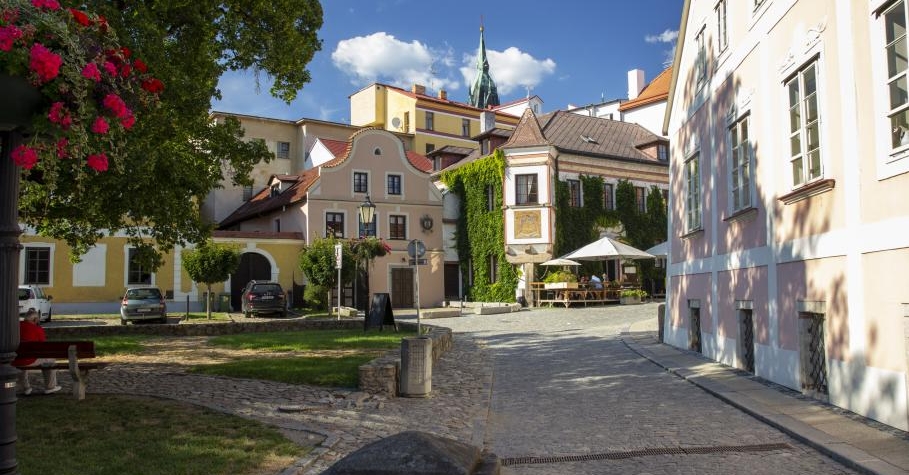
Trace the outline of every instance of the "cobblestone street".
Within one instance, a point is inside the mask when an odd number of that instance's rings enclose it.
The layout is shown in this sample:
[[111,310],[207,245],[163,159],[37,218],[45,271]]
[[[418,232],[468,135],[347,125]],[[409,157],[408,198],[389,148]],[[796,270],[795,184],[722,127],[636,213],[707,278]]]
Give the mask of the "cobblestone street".
[[[494,369],[493,393],[485,439],[486,447],[507,462],[519,462],[506,468],[510,474],[612,473],[848,473],[852,472],[648,361],[628,349],[617,335],[631,323],[648,319],[656,320],[656,305],[651,305],[537,310],[497,317],[453,319],[444,323],[459,332],[471,332],[493,352]],[[705,454],[637,455],[628,452],[645,450],[655,454],[672,448],[700,448]],[[604,458],[601,454],[624,454],[628,458],[571,462],[558,461],[559,457]],[[529,457],[555,459],[553,463],[520,463]]]

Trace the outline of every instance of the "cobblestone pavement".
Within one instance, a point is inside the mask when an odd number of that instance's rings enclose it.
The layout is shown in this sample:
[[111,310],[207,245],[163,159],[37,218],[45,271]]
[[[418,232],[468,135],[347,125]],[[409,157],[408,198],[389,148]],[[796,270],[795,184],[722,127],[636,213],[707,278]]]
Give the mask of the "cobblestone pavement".
[[[452,319],[444,323],[457,332],[467,332],[489,347],[494,356],[494,383],[484,446],[509,464],[503,474],[702,473],[853,473],[844,467],[658,367],[629,350],[617,335],[633,322],[656,318],[656,304],[645,305],[537,310],[513,314]],[[658,455],[679,447],[709,453]],[[572,457],[598,460],[565,462]],[[532,463],[531,456],[549,463]],[[767,451],[752,450],[781,448]]]
[[[261,381],[188,374],[179,366],[145,365],[113,365],[92,375],[89,392],[138,394],[181,400],[268,423],[281,429],[294,440],[318,444],[317,450],[281,474],[319,474],[336,460],[370,442],[406,430],[422,430],[487,448],[512,465],[502,468],[507,474],[622,473],[652,474],[691,473],[852,473],[848,470],[629,351],[618,336],[633,323],[655,318],[657,304],[561,309],[535,309],[515,313],[427,320],[423,322],[450,327],[456,332],[453,348],[433,368],[432,397],[384,399],[348,390],[331,390]],[[689,448],[688,453],[665,454],[667,449]],[[540,463],[527,463],[530,456],[550,457]],[[740,448],[745,445],[774,450],[756,452]],[[565,461],[570,458],[598,458],[602,460]],[[690,453],[699,447],[707,453]]]

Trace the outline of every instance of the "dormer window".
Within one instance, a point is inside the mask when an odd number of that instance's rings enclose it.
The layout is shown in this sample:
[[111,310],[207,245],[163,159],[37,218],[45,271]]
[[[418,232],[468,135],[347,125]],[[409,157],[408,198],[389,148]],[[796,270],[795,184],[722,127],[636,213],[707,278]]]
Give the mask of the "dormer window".
[[280,182],[275,182],[270,188],[270,197],[274,197],[278,196],[281,192],[281,189]]

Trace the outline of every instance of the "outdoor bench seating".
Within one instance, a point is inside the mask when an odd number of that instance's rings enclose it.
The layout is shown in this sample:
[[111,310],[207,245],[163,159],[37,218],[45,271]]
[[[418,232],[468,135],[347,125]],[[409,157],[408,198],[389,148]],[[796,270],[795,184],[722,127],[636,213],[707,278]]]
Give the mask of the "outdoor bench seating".
[[19,358],[43,358],[60,360],[52,366],[40,366],[20,367],[19,370],[35,370],[45,368],[60,370],[69,369],[73,382],[73,395],[78,400],[84,400],[89,370],[105,368],[110,363],[98,362],[80,362],[79,359],[88,359],[96,357],[93,341],[47,341],[39,342],[31,341],[20,343],[16,353]]

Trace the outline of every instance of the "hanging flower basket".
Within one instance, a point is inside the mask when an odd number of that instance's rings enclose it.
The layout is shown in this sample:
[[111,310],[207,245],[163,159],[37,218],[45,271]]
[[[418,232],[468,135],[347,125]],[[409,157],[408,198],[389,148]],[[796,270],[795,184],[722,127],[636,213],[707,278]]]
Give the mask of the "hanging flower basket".
[[4,96],[0,125],[5,130],[23,130],[30,133],[28,141],[12,150],[11,157],[20,168],[41,170],[45,182],[60,178],[80,179],[122,164],[120,158],[126,153],[125,138],[146,109],[158,105],[157,97],[163,90],[163,83],[149,74],[147,66],[128,49],[121,46],[115,33],[103,17],[73,8],[63,8],[57,0],[4,0],[0,12],[0,83]]

